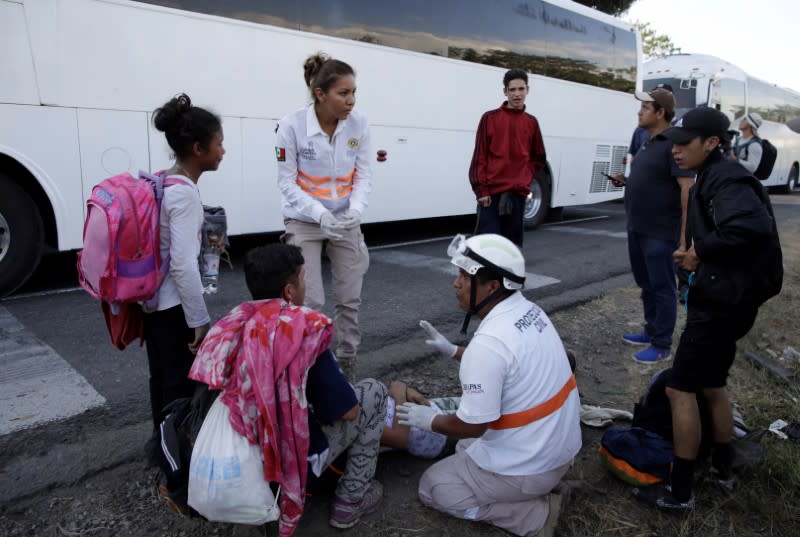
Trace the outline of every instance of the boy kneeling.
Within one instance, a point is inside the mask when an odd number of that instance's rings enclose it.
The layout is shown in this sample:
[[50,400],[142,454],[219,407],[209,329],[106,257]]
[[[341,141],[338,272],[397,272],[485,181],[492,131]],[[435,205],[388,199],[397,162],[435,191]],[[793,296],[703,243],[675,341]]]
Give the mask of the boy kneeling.
[[189,377],[224,391],[220,396],[230,411],[232,427],[252,443],[260,442],[264,456],[264,479],[281,484],[280,535],[292,535],[302,515],[308,469],[318,476],[338,456],[347,451],[347,465],[337,486],[329,523],[336,528],[349,528],[358,523],[361,516],[376,509],[382,496],[382,484],[373,480],[386,411],[386,387],[374,379],[365,379],[351,386],[341,371],[329,346],[333,332],[332,321],[323,314],[302,306],[305,294],[304,261],[300,249],[292,245],[272,244],[251,250],[246,256],[245,277],[253,301],[243,303],[214,325],[199,352]]

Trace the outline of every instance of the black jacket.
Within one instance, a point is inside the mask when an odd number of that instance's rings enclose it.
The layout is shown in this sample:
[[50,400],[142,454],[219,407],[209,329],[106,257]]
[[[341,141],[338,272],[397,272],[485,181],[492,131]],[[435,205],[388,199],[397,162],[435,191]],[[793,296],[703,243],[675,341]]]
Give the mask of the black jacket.
[[782,254],[772,207],[764,187],[742,166],[715,153],[706,160],[690,193],[687,228],[687,245],[693,244],[701,263],[694,276],[689,294],[690,306],[721,308],[733,306],[757,306],[780,291],[783,277]]

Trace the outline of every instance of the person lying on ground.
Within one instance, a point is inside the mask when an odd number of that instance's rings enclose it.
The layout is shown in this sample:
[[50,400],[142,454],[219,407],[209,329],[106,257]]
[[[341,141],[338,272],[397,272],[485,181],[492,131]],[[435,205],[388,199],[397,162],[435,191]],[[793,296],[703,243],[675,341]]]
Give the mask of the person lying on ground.
[[438,414],[454,413],[458,405],[459,397],[450,397],[431,399],[425,398],[420,392],[401,381],[392,381],[389,386],[386,417],[381,442],[382,448],[405,450],[416,457],[433,459],[441,455],[445,448],[447,441],[446,435],[399,423],[396,409],[404,403],[409,402],[432,407]]

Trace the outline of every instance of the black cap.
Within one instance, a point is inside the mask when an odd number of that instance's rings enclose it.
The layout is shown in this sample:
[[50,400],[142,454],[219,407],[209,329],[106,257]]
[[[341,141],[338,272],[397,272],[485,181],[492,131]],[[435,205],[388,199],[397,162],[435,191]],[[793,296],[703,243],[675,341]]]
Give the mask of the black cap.
[[725,142],[731,138],[728,132],[730,125],[730,121],[726,115],[716,109],[707,107],[691,109],[670,128],[659,134],[658,138],[665,138],[677,144],[686,144],[698,136],[705,137],[716,136]]

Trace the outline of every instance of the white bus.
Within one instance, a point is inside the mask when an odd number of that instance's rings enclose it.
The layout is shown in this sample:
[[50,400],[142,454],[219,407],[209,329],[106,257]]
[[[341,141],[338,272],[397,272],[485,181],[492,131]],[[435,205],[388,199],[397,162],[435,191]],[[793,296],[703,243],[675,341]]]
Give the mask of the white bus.
[[18,287],[35,268],[43,251],[65,251],[81,248],[85,201],[98,180],[124,171],[151,170],[166,166],[170,156],[162,135],[151,127],[151,111],[178,92],[187,92],[195,103],[222,115],[227,153],[219,171],[204,177],[200,185],[205,204],[225,206],[232,235],[283,230],[273,146],[277,119],[310,101],[302,76],[302,60],[320,49],[351,64],[357,70],[358,108],[370,118],[373,149],[387,151],[387,160],[373,163],[373,188],[365,223],[469,214],[476,208],[467,174],[479,117],[502,102],[502,75],[507,68],[526,68],[531,74],[528,110],[540,119],[549,163],[527,207],[527,223],[534,228],[551,208],[600,202],[622,196],[601,174],[619,171],[635,116],[634,92],[641,59],[639,36],[627,23],[566,0],[453,0],[390,2],[366,0],[229,0],[216,2],[204,0],[0,0],[0,297]]
[[728,62],[712,56],[696,54],[678,54],[647,61],[643,67],[643,87],[647,91],[662,83],[671,84],[677,103],[676,118],[694,107],[705,106],[714,107],[725,113],[732,120],[731,128],[736,129],[742,115],[751,112],[758,112],[765,120],[758,131],[759,137],[769,140],[777,149],[777,159],[770,177],[762,182],[766,186],[789,193],[797,187],[800,168],[800,93],[773,85],[748,75],[738,67]]

